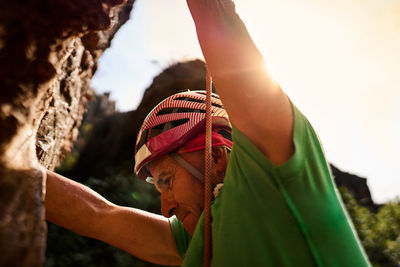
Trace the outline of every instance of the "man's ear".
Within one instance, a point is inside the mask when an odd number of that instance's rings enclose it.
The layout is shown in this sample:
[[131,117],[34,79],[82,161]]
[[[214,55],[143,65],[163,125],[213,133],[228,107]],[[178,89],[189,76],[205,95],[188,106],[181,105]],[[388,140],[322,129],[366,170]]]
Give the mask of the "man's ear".
[[221,146],[217,147],[213,147],[212,149],[213,161],[212,171],[214,175],[213,174],[213,178],[217,181],[213,181],[215,184],[222,183],[224,178],[228,160],[228,153],[226,148]]

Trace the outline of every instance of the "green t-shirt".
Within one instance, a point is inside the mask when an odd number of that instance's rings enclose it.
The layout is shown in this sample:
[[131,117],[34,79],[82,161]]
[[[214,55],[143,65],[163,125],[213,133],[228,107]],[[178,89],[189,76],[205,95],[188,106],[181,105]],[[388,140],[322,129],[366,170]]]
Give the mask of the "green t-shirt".
[[[230,157],[222,190],[212,204],[212,266],[353,266],[371,266],[357,237],[336,189],[322,149],[317,136],[307,119],[292,105],[294,117],[294,134],[295,154],[282,166],[275,166],[237,129],[233,127],[233,138],[234,144]],[[203,266],[203,217],[202,215],[192,238],[183,228],[183,225],[174,216],[169,220],[179,253],[184,257],[183,266]]]

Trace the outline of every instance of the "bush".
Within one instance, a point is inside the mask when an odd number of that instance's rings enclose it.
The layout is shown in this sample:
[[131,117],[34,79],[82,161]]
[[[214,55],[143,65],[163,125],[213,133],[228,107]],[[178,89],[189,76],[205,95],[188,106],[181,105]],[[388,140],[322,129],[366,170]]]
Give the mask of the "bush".
[[360,206],[346,188],[340,188],[340,192],[348,212],[351,217],[360,239],[372,264],[375,266],[387,267],[391,266],[395,267],[400,265],[400,201],[396,200],[383,205],[379,210],[377,214],[372,213],[371,211],[364,207]]

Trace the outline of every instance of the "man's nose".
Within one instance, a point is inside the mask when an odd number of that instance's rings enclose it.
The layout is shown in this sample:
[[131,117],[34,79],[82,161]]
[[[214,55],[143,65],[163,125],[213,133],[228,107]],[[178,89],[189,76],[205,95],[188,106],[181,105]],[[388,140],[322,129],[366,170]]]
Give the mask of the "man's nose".
[[161,211],[163,216],[168,218],[174,215],[176,210],[177,204],[172,197],[168,194],[161,194]]

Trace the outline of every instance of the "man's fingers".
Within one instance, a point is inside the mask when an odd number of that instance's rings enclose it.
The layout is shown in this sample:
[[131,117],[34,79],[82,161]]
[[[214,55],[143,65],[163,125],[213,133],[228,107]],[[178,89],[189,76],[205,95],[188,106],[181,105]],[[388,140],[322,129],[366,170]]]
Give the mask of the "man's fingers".
[[228,14],[234,12],[235,12],[235,5],[233,1],[231,0],[213,0],[215,1],[210,0],[208,1],[216,2],[217,8],[219,12],[228,13]]
[[108,0],[104,1],[104,2],[111,6],[113,6],[125,4],[127,0]]
[[202,5],[207,11],[220,14],[223,13],[229,14],[230,13],[235,13],[235,5],[233,1],[231,0],[186,0],[189,2],[196,2],[196,5]]

